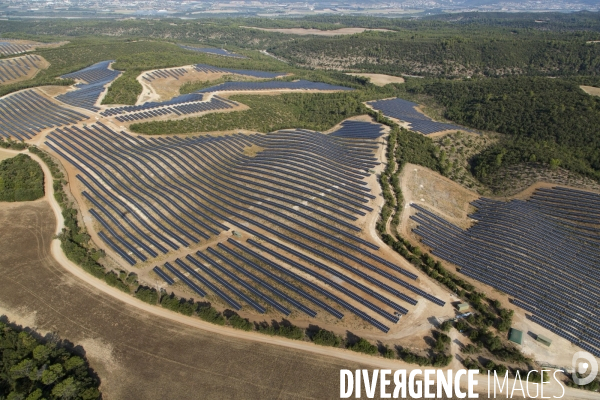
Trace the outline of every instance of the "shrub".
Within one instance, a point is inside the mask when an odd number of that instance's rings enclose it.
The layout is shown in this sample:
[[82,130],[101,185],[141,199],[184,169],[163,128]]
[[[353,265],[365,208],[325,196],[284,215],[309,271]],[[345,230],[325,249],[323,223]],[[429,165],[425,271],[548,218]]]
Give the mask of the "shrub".
[[247,319],[242,318],[238,314],[234,313],[229,317],[228,321],[231,326],[236,329],[240,329],[245,331],[249,331],[253,329],[253,324]]
[[202,320],[213,323],[219,325],[225,325],[225,317],[213,307],[209,305],[199,307],[198,311],[198,315]]
[[135,293],[135,297],[145,302],[153,305],[157,303],[158,299],[158,295],[157,291],[153,288],[146,287],[144,286],[140,286]]
[[378,349],[377,346],[372,344],[365,339],[363,338],[359,338],[359,340],[355,343],[347,348],[353,351],[367,354],[374,355],[378,353]]
[[342,342],[342,338],[333,332],[323,329],[319,329],[319,331],[312,337],[312,341],[317,344],[325,346],[339,347]]

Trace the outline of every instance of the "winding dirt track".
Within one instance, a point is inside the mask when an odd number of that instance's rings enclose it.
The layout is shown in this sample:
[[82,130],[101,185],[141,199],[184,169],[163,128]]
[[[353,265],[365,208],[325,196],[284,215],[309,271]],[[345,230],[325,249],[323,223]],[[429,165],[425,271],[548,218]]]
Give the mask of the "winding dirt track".
[[[33,202],[6,205],[0,202],[0,277],[0,314],[5,313],[15,322],[26,324],[42,332],[58,332],[62,338],[84,347],[92,367],[102,379],[104,398],[184,399],[209,398],[339,398],[339,369],[365,368],[414,369],[412,365],[395,360],[386,360],[339,349],[318,346],[308,342],[296,341],[226,328],[174,313],[142,302],[109,286],[88,274],[68,260],[61,251],[59,241],[52,236],[63,224],[62,215],[53,195],[50,171],[40,159],[32,155],[42,166],[46,179],[46,198]],[[598,394],[568,389],[565,398],[598,399]],[[562,391],[557,384],[544,389],[544,395],[560,395]],[[487,390],[487,381],[480,375],[478,390]]]

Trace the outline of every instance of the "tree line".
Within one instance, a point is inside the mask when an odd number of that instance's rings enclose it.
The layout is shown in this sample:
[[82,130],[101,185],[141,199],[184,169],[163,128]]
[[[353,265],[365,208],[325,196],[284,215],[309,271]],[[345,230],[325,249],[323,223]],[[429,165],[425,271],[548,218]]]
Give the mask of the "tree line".
[[36,200],[44,196],[44,174],[39,164],[35,161],[25,154],[19,154],[14,157],[6,159],[0,162],[0,202],[5,201],[5,202],[28,201]]
[[10,323],[6,318],[0,318],[0,398],[7,399],[26,399],[30,400],[47,399],[73,399],[92,400],[99,399],[101,395],[98,389],[100,381],[93,375],[86,359],[68,350],[73,345],[53,337],[44,340],[36,333]]

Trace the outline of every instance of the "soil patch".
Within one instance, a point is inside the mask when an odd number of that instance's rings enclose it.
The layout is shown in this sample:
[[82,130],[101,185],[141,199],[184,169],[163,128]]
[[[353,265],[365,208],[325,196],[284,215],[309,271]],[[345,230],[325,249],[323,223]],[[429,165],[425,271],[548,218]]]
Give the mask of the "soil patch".
[[594,96],[600,96],[600,88],[591,86],[585,86],[583,85],[579,87],[587,93]]
[[360,73],[347,73],[347,75],[355,76],[359,76],[369,78],[371,83],[378,86],[384,86],[390,83],[404,83],[404,78],[400,77],[382,74]]

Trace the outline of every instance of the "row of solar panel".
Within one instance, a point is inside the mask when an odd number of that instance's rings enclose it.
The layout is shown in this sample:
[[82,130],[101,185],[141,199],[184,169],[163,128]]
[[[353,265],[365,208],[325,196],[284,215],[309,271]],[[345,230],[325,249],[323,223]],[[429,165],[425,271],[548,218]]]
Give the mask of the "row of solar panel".
[[202,64],[197,64],[193,66],[197,72],[212,73],[225,73],[243,75],[252,77],[257,78],[268,79],[272,79],[286,75],[286,73],[261,71],[253,70],[235,69],[215,67],[210,65]]
[[189,72],[184,68],[176,68],[174,69],[163,69],[145,73],[141,78],[149,82],[150,82],[156,79],[163,78],[173,78],[177,80]]
[[[108,145],[110,144],[108,143],[102,143],[103,146]],[[134,173],[133,176],[136,176]],[[128,157],[130,157],[129,155]],[[86,127],[86,129],[87,129],[87,128]],[[50,136],[50,138],[51,138],[51,137]],[[114,140],[114,139],[113,138],[113,140]]]
[[97,63],[91,66],[78,71],[61,76],[61,78],[82,80],[85,83],[79,83],[75,85],[75,90],[57,96],[56,99],[72,106],[79,107],[97,112],[101,109],[95,105],[104,92],[106,85],[114,81],[121,73],[110,69],[109,66],[113,61],[109,60]]
[[9,55],[23,53],[31,50],[34,46],[23,44],[12,43],[5,41],[5,39],[2,39],[3,41],[0,42],[0,55]]
[[[589,267],[596,266],[600,256],[599,248],[580,244],[560,222],[543,214],[546,210],[534,202],[513,201],[506,203],[484,199],[479,199],[473,203],[479,210],[472,216],[480,221],[464,232],[419,206],[412,205],[420,211],[416,216],[411,216],[420,226],[413,231],[422,237],[422,241],[433,249],[432,253],[461,267],[461,272],[501,290],[517,298],[516,305],[547,319],[562,313],[569,316],[567,323],[559,324],[553,331],[581,346],[589,346],[600,333],[600,326],[597,322],[597,312],[600,307],[599,279]],[[573,337],[585,337],[585,342],[572,341]],[[557,192],[553,189],[544,192]],[[577,192],[569,192],[572,196]]]
[[45,129],[74,123],[88,119],[87,115],[62,107],[42,96],[32,89],[28,89],[0,98],[0,136],[11,137],[21,140],[30,139]]
[[23,76],[25,76],[33,69],[39,69],[38,65],[42,60],[38,55],[27,55],[25,56],[8,59],[0,60],[0,83],[3,83],[18,79]]
[[189,103],[173,106],[161,108],[149,109],[148,111],[136,112],[117,116],[115,119],[121,122],[130,122],[174,114],[178,116],[204,112],[230,109],[237,103],[214,96],[209,101]]
[[230,52],[224,49],[212,48],[201,48],[183,45],[179,45],[182,49],[198,52],[223,56],[244,59],[248,57],[245,57],[245,56]]
[[452,130],[473,131],[456,125],[436,122],[416,110],[418,104],[398,98],[393,99],[380,100],[367,103],[376,110],[380,111],[386,116],[398,119],[410,123],[412,130],[426,135],[447,130]]
[[[119,135],[115,133],[106,134],[107,127],[98,124],[91,128],[87,127],[82,130],[75,127],[62,130],[57,130],[56,135],[49,135],[50,145],[69,161],[76,164],[80,163],[87,168],[78,167],[92,182],[88,188],[92,194],[105,192],[98,201],[107,205],[100,208],[96,207],[102,213],[115,211],[117,216],[135,215],[140,212],[150,219],[150,223],[158,227],[184,246],[190,237],[176,227],[180,223],[192,230],[181,220],[177,216],[162,199],[170,199],[169,205],[177,208],[179,212],[184,213],[188,210],[199,215],[199,210],[191,207],[192,197],[198,196],[196,206],[201,207],[201,203],[217,220],[223,220],[243,230],[249,229],[246,225],[254,224],[262,229],[290,241],[297,246],[303,243],[288,236],[284,236],[265,225],[257,222],[255,218],[249,219],[238,212],[249,213],[273,226],[277,226],[316,244],[305,249],[310,252],[315,247],[324,247],[346,257],[364,267],[371,268],[380,275],[417,293],[427,295],[413,286],[359,259],[347,252],[340,252],[333,246],[301,231],[280,222],[268,216],[270,209],[266,208],[264,213],[244,208],[224,197],[219,197],[222,191],[215,188],[220,186],[213,183],[210,189],[210,183],[202,180],[209,177],[205,174],[199,173],[202,169],[206,170],[206,163],[209,158],[215,162],[214,157],[220,162],[231,162],[231,155],[234,148],[240,153],[241,149],[249,143],[240,141],[233,143],[231,137],[225,138],[188,139],[168,138],[153,140],[138,138],[116,139]],[[149,156],[145,148],[134,145],[135,140],[146,147],[154,146],[160,158],[175,161],[164,149],[172,149],[178,145],[177,152],[179,157],[183,156],[187,158],[187,153],[197,150],[201,152],[189,157],[195,160],[199,169],[191,174],[181,172],[187,169],[180,163],[173,162],[181,169],[173,168],[173,172],[169,173],[158,163],[155,155]],[[340,241],[337,237],[315,229],[313,232],[330,240],[334,241],[386,265],[383,259],[371,256],[359,247]],[[115,224],[109,216],[107,220],[102,219],[107,230],[111,237],[118,241],[128,242],[116,231],[121,229],[122,224]],[[163,221],[169,224],[185,238],[174,236],[172,232],[164,231],[157,221],[152,219],[149,214],[157,216]],[[207,148],[204,152],[198,148],[192,150],[188,143],[194,139],[197,143],[211,143],[220,146]],[[382,282],[380,287],[409,302],[413,300]],[[125,213],[118,208],[108,211],[105,207],[112,208],[107,202],[112,202],[117,198],[124,199],[116,203],[125,209],[129,206],[131,212]],[[139,256],[134,250],[135,246],[130,243],[124,246],[133,256]],[[167,185],[184,188],[180,194],[168,189]],[[161,211],[163,209],[179,223],[171,223]],[[205,222],[207,219],[203,215],[201,219],[193,221],[206,228]],[[385,302],[389,301],[377,293],[371,291],[375,297]],[[127,152],[123,153],[118,151],[119,146],[128,147]],[[297,224],[304,229],[313,228],[310,224]],[[138,201],[145,204],[151,211],[144,213],[144,208]],[[94,175],[102,177],[102,185],[94,179]],[[309,258],[304,260],[318,266],[316,260]],[[192,178],[202,184],[194,184],[200,191],[192,187],[193,183]],[[112,171],[120,171],[121,178],[117,178]],[[109,238],[112,242],[107,244],[111,247],[119,245]],[[328,254],[320,252],[319,256],[328,259]],[[144,202],[144,197],[151,199],[152,203]],[[86,153],[92,157],[82,157],[81,152]],[[185,214],[187,218],[194,219],[194,215]],[[389,313],[385,313],[381,310],[380,314],[389,317]],[[139,148],[137,154],[132,152],[135,147]],[[152,166],[141,158],[146,157]],[[253,198],[245,204],[253,204]],[[354,286],[365,288],[356,282]],[[235,184],[239,186],[239,182],[232,182],[228,185]],[[438,304],[443,305],[439,300],[433,298]],[[396,309],[406,310],[397,305],[396,305]],[[134,206],[133,210],[125,201]],[[373,318],[365,314],[365,319]],[[60,145],[60,150],[53,146]],[[395,270],[402,273],[401,269],[397,268]],[[111,147],[115,150],[105,151]],[[169,194],[163,196],[162,191]],[[81,182],[87,181],[80,177]],[[135,218],[139,221],[145,218]],[[205,194],[211,195],[209,199]],[[127,181],[127,186],[122,180]],[[153,193],[148,193],[149,188]],[[289,222],[294,222],[292,217]],[[132,239],[126,234],[126,238]],[[130,222],[124,221],[125,225]],[[159,211],[156,206],[161,207]],[[375,310],[367,305],[371,310]],[[136,245],[141,246],[133,241]]]
[[196,91],[196,93],[208,93],[224,91],[245,91],[268,90],[311,90],[334,91],[349,91],[354,89],[342,86],[332,85],[320,82],[315,82],[303,80],[294,81],[290,82],[286,81],[277,81],[247,82],[227,82],[207,88]]

